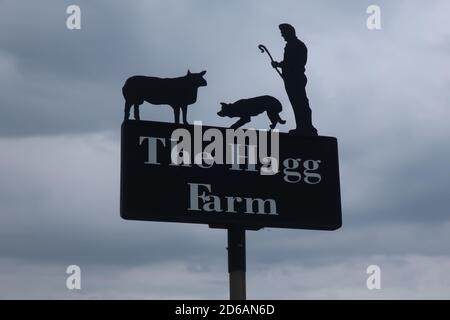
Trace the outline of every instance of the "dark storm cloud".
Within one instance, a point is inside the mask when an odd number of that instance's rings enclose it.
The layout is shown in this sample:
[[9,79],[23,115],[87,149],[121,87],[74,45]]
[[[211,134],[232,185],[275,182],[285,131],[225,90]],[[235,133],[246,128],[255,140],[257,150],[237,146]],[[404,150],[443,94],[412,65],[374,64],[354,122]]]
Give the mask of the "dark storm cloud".
[[[0,22],[0,61],[6,72],[1,75],[1,94],[0,135],[22,135],[68,133],[116,129],[124,106],[120,88],[128,76],[141,73],[171,77],[184,74],[189,67],[195,71],[207,69],[208,87],[200,92],[198,104],[191,108],[190,118],[224,125],[228,120],[215,120],[215,113],[221,100],[231,101],[244,97],[268,93],[278,97],[288,106],[283,86],[270,68],[266,57],[260,54],[256,46],[261,42],[267,43],[276,57],[281,57],[283,44],[277,26],[281,21],[288,20],[298,27],[300,34],[310,46],[310,64],[308,70],[312,83],[325,83],[320,87],[310,85],[311,96],[316,108],[317,119],[328,119],[321,115],[329,112],[328,108],[321,112],[322,104],[320,97],[330,81],[332,93],[337,81],[344,88],[350,88],[352,82],[338,80],[345,65],[338,58],[348,61],[348,69],[356,71],[353,78],[359,78],[367,74],[365,57],[369,62],[373,53],[370,40],[364,27],[364,5],[318,3],[313,5],[305,1],[297,12],[298,1],[288,1],[278,7],[268,2],[222,3],[209,1],[196,3],[175,1],[157,2],[136,1],[133,6],[125,2],[83,1],[78,3],[82,10],[82,31],[68,31],[65,26],[65,3],[49,1],[36,3],[5,1],[2,6],[5,18]],[[168,120],[173,116],[166,107],[156,109],[147,105],[144,109],[147,117]],[[354,55],[348,50],[347,36],[353,38]],[[288,125],[293,126],[291,110],[285,109]],[[267,120],[261,117],[253,124],[266,127]],[[333,100],[333,108],[346,108],[337,101]],[[329,106],[331,101],[325,100],[322,105]],[[359,96],[353,92],[355,100]]]

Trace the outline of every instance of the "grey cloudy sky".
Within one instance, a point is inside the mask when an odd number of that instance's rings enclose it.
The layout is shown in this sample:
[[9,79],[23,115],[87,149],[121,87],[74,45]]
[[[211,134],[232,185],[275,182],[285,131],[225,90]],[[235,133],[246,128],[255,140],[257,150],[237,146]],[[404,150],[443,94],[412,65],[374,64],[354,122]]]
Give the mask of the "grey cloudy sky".
[[[119,218],[119,135],[123,112],[122,84],[133,73],[167,77],[183,75],[189,67],[193,71],[207,70],[208,87],[199,89],[198,102],[189,108],[189,119],[226,127],[232,120],[215,118],[220,102],[271,93],[284,103],[285,131],[294,125],[284,87],[256,46],[263,42],[278,59],[282,56],[284,44],[276,27],[282,22],[291,22],[309,49],[308,90],[315,124],[321,134],[339,137],[344,228],[334,232],[268,229],[247,233],[248,298],[450,298],[450,221],[449,217],[450,163],[449,89],[450,77],[450,3],[445,0],[430,1],[261,1],[136,1],[77,0],[82,12],[82,30],[66,30],[66,8],[72,1],[43,1],[3,0],[0,4],[0,298],[228,298],[225,232],[198,225],[124,221]],[[82,267],[82,291],[70,292],[65,288],[65,267],[73,263]],[[366,27],[366,7],[374,2],[382,9],[382,30],[370,32]],[[366,267],[376,263],[382,268],[382,291],[366,290]],[[173,121],[170,108],[144,105],[142,118]],[[267,127],[267,122],[263,115],[253,120],[252,126]]]

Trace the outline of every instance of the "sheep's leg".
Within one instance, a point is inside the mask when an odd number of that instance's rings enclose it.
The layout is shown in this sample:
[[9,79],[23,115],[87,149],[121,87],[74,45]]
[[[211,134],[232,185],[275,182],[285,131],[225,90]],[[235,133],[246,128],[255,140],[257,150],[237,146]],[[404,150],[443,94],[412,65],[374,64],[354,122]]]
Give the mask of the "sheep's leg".
[[124,120],[128,120],[128,118],[129,120],[130,110],[132,106],[132,102],[131,104],[129,101],[126,101],[125,104],[124,116]]
[[187,105],[185,105],[181,107],[182,111],[183,121],[184,124],[188,124],[187,119]]
[[180,117],[180,107],[178,106],[172,106],[172,107],[174,111],[174,121],[175,123],[179,123]]
[[135,120],[140,120],[139,109],[139,107],[140,105],[136,103],[134,105],[134,114]]

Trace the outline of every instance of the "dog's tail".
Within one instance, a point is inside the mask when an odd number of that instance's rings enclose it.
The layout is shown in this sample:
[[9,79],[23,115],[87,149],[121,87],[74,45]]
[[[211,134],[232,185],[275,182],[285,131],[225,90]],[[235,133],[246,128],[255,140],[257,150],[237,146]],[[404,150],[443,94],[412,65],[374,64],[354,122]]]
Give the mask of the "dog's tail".
[[282,124],[285,124],[287,122],[281,118],[279,114],[277,116],[277,121]]

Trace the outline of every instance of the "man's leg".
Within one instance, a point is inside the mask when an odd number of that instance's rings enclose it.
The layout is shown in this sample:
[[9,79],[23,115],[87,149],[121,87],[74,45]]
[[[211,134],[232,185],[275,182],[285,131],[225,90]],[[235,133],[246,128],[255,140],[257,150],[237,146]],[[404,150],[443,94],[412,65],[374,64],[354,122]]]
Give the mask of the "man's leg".
[[302,102],[302,106],[299,111],[301,120],[301,125],[304,130],[307,130],[314,134],[317,134],[317,130],[314,127],[312,123],[312,113],[311,109],[309,105],[309,100],[307,96],[305,91],[303,95],[303,92],[300,99]]
[[301,128],[301,118],[299,112],[298,113],[299,107],[299,102],[295,93],[295,90],[292,85],[289,85],[287,81],[285,84],[285,88],[290,102],[293,110],[296,124],[295,130],[294,128],[293,131],[298,130]]
[[[291,83],[286,83],[286,90],[290,101],[293,108],[297,126],[294,132],[310,135],[317,135],[317,131],[312,124],[312,114],[311,110],[309,106],[309,100],[307,97],[305,88],[301,86],[294,86],[289,84]],[[297,80],[294,84],[301,84]]]

